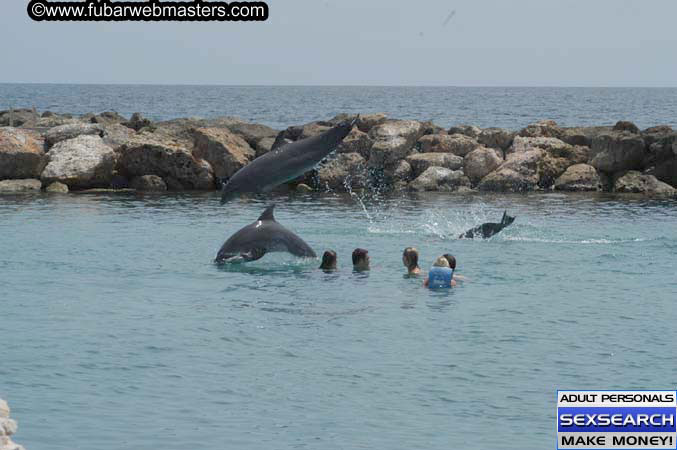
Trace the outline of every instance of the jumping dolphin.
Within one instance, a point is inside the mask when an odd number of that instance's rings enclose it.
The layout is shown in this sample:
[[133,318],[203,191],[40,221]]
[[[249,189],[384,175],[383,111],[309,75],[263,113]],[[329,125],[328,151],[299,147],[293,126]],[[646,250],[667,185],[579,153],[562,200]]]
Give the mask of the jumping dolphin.
[[350,132],[357,119],[345,121],[319,135],[294,142],[281,145],[283,141],[276,140],[277,147],[248,164],[234,174],[223,187],[221,200],[222,204],[226,202],[240,193],[256,193],[267,192],[281,184],[294,179],[311,169],[336,148]]
[[485,223],[467,231],[459,236],[459,239],[467,238],[472,239],[476,237],[488,238],[500,232],[501,230],[514,222],[515,218],[507,215],[507,211],[505,211],[503,215],[502,219],[500,223]]
[[216,263],[223,263],[229,261],[252,261],[260,259],[268,252],[287,252],[300,257],[316,257],[315,253],[310,246],[295,234],[278,223],[273,216],[274,204],[266,209],[257,220],[241,229],[231,236],[223,245],[219,251],[215,260]]

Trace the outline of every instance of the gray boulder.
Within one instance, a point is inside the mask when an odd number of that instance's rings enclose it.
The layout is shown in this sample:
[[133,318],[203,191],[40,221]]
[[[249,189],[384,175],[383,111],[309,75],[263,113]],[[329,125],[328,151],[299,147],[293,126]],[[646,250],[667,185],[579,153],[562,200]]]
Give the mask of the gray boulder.
[[561,191],[600,191],[603,187],[602,179],[594,167],[587,164],[576,164],[567,168],[563,174],[557,178],[554,184],[554,189]]
[[459,134],[448,135],[438,134],[422,136],[418,141],[419,150],[423,153],[432,153],[436,152],[445,153],[451,153],[458,156],[463,157],[470,152],[479,146],[478,142],[474,139],[465,135]]
[[538,185],[542,188],[547,189],[552,187],[556,179],[564,173],[566,169],[572,165],[572,161],[565,158],[552,156],[552,154],[545,152],[542,158],[538,162],[537,166],[539,178]]
[[0,450],[25,450],[24,447],[13,442],[11,438],[17,432],[18,428],[17,422],[10,418],[10,409],[6,402],[0,398]]
[[616,131],[626,131],[630,133],[637,134],[641,133],[640,132],[639,128],[633,123],[629,121],[619,121],[614,125],[613,130]]
[[91,123],[97,123],[105,126],[107,125],[120,124],[127,121],[127,119],[121,115],[116,112],[111,111],[107,112],[104,112],[100,114],[93,116],[90,120]]
[[[153,139],[163,142],[175,141],[174,143],[181,146],[191,152],[194,144],[194,131],[198,128],[210,128],[209,120],[198,118],[180,118],[166,121],[156,122],[140,130],[146,135],[154,136]],[[235,123],[233,119],[233,122],[228,121],[227,124]]]
[[38,192],[41,190],[42,184],[40,180],[32,179],[14,179],[10,180],[4,180],[0,181],[0,193],[15,193]]
[[300,127],[300,132],[297,138],[297,140],[305,139],[319,135],[329,130],[331,126],[322,122],[311,122]]
[[233,133],[227,129],[219,128],[200,128],[195,130],[195,147],[193,151],[193,156],[206,160],[210,164],[216,177],[223,178],[229,178],[250,162],[256,157],[256,153],[243,138]]
[[386,173],[386,176],[390,184],[390,187],[394,190],[404,190],[407,188],[408,184],[413,178],[413,170],[410,164],[406,160],[402,160]]
[[459,134],[464,135],[472,138],[477,139],[481,133],[482,130],[478,127],[473,125],[459,125],[453,126],[448,130],[448,135]]
[[59,142],[47,153],[47,164],[41,175],[42,180],[46,185],[57,181],[67,185],[71,188],[78,188],[83,189],[101,187],[109,187],[113,174],[113,170],[115,165],[116,155],[113,149],[104,143],[100,137],[95,135],[83,135],[75,138]]
[[628,171],[617,179],[614,184],[614,191],[621,193],[638,193],[650,195],[667,196],[673,196],[677,194],[677,190],[666,183],[660,181],[652,175],[646,174],[636,171]]
[[178,190],[188,189],[199,190],[211,190],[215,188],[213,171],[209,163],[192,155],[191,151],[179,142],[171,139],[163,138],[153,133],[141,132],[136,135],[129,141],[121,146],[119,150],[118,170],[125,176],[129,178],[151,174],[159,176],[165,180],[169,189]]
[[79,120],[71,117],[59,115],[54,115],[52,116],[42,117],[35,122],[35,127],[40,129],[47,128],[53,128],[59,126],[70,124],[79,124],[83,122]]
[[386,122],[387,120],[387,115],[382,113],[376,113],[374,114],[360,115],[356,125],[359,130],[365,133],[369,133],[371,129]]
[[406,160],[410,165],[413,171],[413,175],[417,177],[430,167],[436,166],[446,168],[452,170],[459,170],[463,165],[463,158],[454,154],[446,153],[420,153],[408,156]]
[[559,147],[554,147],[547,149],[548,153],[552,156],[566,159],[572,164],[587,163],[589,159],[590,152],[590,148],[585,146],[575,145],[569,145],[565,146]]
[[483,191],[516,192],[523,192],[537,189],[540,179],[539,164],[546,153],[542,150],[536,147],[535,149],[517,153],[510,154],[505,161],[500,167],[483,178],[477,187]]
[[28,131],[15,128],[5,127],[7,128],[0,128],[0,179],[15,179],[38,178],[46,163],[44,149],[43,151],[44,143],[38,136]]
[[667,125],[660,125],[656,126],[650,127],[642,131],[642,134],[669,134],[673,132],[673,130],[671,126]]
[[511,147],[507,150],[507,155],[537,149],[544,150],[544,154],[538,165],[539,177],[539,186],[543,188],[548,188],[552,186],[557,178],[570,166],[588,162],[590,151],[588,147],[577,145],[571,145],[559,139],[550,137],[530,137],[516,136]]
[[515,133],[501,128],[487,128],[482,130],[478,138],[478,142],[486,147],[497,148],[504,150],[506,150],[512,143]]
[[329,123],[321,121],[316,121],[302,125],[291,126],[277,134],[276,139],[281,141],[282,140],[295,141],[319,135],[330,129],[331,127]]
[[657,126],[648,128],[641,132],[643,138],[648,149],[656,142],[660,141],[675,134],[675,133],[671,127],[666,125]]
[[163,179],[156,175],[143,175],[145,176],[136,177],[132,179],[130,183],[130,187],[138,191],[151,191],[162,192],[167,190],[167,186]]
[[537,137],[556,138],[561,139],[564,133],[563,129],[558,126],[554,120],[543,120],[529,125],[520,131],[517,135],[524,137]]
[[590,147],[592,145],[592,141],[595,137],[612,131],[612,127],[604,126],[597,126],[595,127],[577,127],[563,128],[563,133],[560,139],[569,144],[574,145],[578,145]]
[[129,121],[122,122],[122,125],[126,126],[136,131],[138,131],[144,128],[152,125],[152,121],[146,118],[139,112],[133,114]]
[[538,170],[539,178],[538,185],[542,188],[548,188],[552,186],[555,181],[569,166],[579,163],[587,162],[589,151],[588,147],[570,145],[557,138],[549,137],[530,137],[516,136],[507,152],[507,156],[537,149],[542,149],[544,153],[538,164]]
[[517,152],[522,152],[536,148],[539,148],[554,155],[559,155],[565,153],[570,152],[573,146],[564,142],[558,138],[548,137],[530,137],[516,136],[511,145],[506,151],[506,155]]
[[242,133],[243,136],[255,132],[250,129],[237,128],[243,124],[248,124],[244,120],[238,117],[226,116],[209,119],[196,117],[172,119],[173,120],[154,122],[140,130],[141,131],[155,135],[157,140],[164,141],[171,140],[189,150],[192,150],[194,143],[194,134],[196,129],[201,128],[221,128],[230,129],[232,127]]
[[501,150],[494,149],[481,146],[466,155],[464,159],[463,166],[465,175],[470,179],[473,184],[477,183],[490,173],[499,167],[503,163],[503,159],[501,156]]
[[359,153],[341,153],[318,169],[317,174],[317,181],[320,189],[341,189],[363,187],[366,185],[367,176],[366,169],[366,161]]
[[104,129],[100,124],[72,123],[51,128],[45,135],[45,141],[48,148],[52,147],[59,142],[74,138],[83,135],[93,135],[103,137],[104,133]]
[[607,133],[601,134],[593,138],[590,155],[590,164],[597,169],[607,173],[611,173],[628,170],[640,169],[646,154],[644,139],[639,135],[627,132],[612,131]]
[[407,156],[412,153],[415,144],[421,134],[422,126],[420,122],[409,120],[392,120],[376,126],[369,131],[368,135],[374,142],[371,148],[368,162],[370,167],[379,168],[385,168],[394,166]]
[[116,123],[112,123],[114,124],[105,125],[103,139],[105,144],[117,151],[121,145],[122,145],[132,138],[136,133],[135,131],[127,127]]
[[444,135],[448,134],[446,130],[442,127],[429,120],[421,122],[422,129],[421,135]]
[[64,194],[69,192],[69,190],[68,186],[62,183],[58,182],[54,182],[50,184],[49,184],[45,190],[46,192],[51,193],[57,193]]
[[0,111],[0,127],[9,127],[7,126],[18,127],[32,125],[38,118],[32,109],[24,108],[8,110]]
[[367,133],[360,131],[356,126],[351,131],[344,139],[337,149],[337,153],[357,153],[367,160],[369,159],[370,152],[373,142]]
[[274,139],[278,135],[279,131],[265,125],[246,122],[242,121],[233,123],[227,127],[231,132],[241,137],[248,143],[250,147],[254,148],[264,139]]
[[670,133],[672,134],[663,135],[650,145],[648,153],[645,158],[642,165],[646,172],[653,175],[658,179],[677,188],[677,133]]
[[446,191],[446,192],[462,190],[466,190],[470,188],[470,180],[465,176],[461,170],[454,171],[446,168],[432,166],[427,169],[420,175],[413,180],[409,185],[409,189],[413,191]]
[[262,156],[264,154],[269,152],[272,148],[276,140],[275,138],[264,138],[259,140],[256,145],[254,149],[256,153],[256,157]]

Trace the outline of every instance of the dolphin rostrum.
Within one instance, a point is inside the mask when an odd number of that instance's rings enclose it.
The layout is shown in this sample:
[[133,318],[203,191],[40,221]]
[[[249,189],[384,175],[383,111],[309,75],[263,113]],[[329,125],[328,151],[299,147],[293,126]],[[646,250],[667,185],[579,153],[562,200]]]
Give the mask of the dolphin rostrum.
[[257,220],[241,229],[231,236],[223,245],[219,251],[215,260],[216,263],[223,263],[229,261],[253,261],[261,258],[268,252],[287,252],[300,257],[316,257],[316,254],[308,244],[295,234],[278,223],[273,216],[274,204],[266,209]]
[[471,229],[459,236],[459,239],[467,238],[472,239],[476,237],[483,238],[488,238],[500,232],[501,230],[514,222],[515,218],[507,215],[507,211],[504,211],[504,213],[500,223],[485,223]]
[[338,146],[350,132],[357,118],[343,122],[319,135],[293,142],[280,145],[283,141],[277,140],[278,147],[259,157],[236,172],[223,187],[221,200],[222,204],[226,202],[240,193],[256,193],[267,192],[279,185],[298,177],[315,166]]

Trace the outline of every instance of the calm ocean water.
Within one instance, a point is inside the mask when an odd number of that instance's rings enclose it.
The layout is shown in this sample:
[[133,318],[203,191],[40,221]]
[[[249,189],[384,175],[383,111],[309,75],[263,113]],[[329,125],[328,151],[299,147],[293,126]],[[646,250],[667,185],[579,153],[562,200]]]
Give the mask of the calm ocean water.
[[[16,440],[30,449],[188,449],[543,449],[555,446],[555,389],[589,389],[674,388],[677,384],[674,344],[677,340],[677,202],[589,195],[432,195],[358,199],[334,194],[276,198],[278,220],[304,237],[318,252],[330,247],[338,251],[340,270],[332,275],[315,270],[318,263],[275,253],[248,265],[220,269],[210,262],[228,235],[256,218],[270,200],[240,200],[221,208],[216,193],[159,195],[109,194],[0,198],[0,279],[2,310],[0,332],[0,397],[8,398],[20,427]],[[403,278],[401,250],[410,244],[419,247],[425,268],[441,252],[457,255],[459,272],[471,280],[448,293],[423,290],[419,280]],[[456,241],[453,236],[477,223],[499,218],[505,208],[518,217],[514,225],[488,241]],[[348,256],[356,245],[370,249],[373,269],[366,274],[352,274]]]
[[617,120],[631,120],[642,128],[666,123],[677,128],[677,88],[556,88],[472,87],[288,87],[109,85],[0,84],[0,109],[36,106],[39,111],[47,110],[80,114],[113,110],[127,116],[137,111],[156,120],[193,116],[208,117],[234,115],[279,129],[320,119],[328,119],[341,112],[354,113],[387,112],[391,117],[433,121],[442,126],[466,123],[486,127],[494,126],[517,129],[540,119],[553,119],[565,126],[614,124]]

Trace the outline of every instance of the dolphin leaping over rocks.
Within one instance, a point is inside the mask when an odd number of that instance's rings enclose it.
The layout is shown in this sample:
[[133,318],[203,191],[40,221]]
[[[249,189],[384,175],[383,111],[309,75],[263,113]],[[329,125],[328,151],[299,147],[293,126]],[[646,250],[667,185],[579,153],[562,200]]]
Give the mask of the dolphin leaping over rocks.
[[316,254],[308,244],[295,234],[278,223],[273,216],[274,204],[266,209],[257,220],[241,229],[231,236],[223,245],[219,251],[215,260],[216,263],[254,261],[263,257],[266,253],[275,252],[287,252],[300,257],[316,257]]
[[504,211],[504,213],[500,223],[485,223],[471,229],[460,235],[458,239],[472,239],[476,237],[486,239],[498,233],[503,229],[514,222],[515,217],[507,215],[507,211]]
[[225,203],[240,193],[258,193],[267,192],[279,185],[294,179],[316,166],[323,159],[337,147],[350,132],[358,118],[340,124],[319,135],[282,145],[257,158],[236,172],[222,188],[221,204]]

